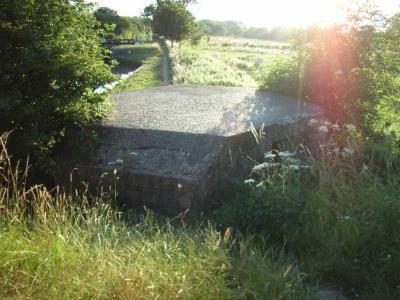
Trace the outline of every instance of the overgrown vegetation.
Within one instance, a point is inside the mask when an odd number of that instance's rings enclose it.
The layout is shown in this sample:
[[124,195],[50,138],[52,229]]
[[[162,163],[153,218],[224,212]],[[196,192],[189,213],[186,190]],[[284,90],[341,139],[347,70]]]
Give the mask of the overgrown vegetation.
[[202,39],[198,46],[193,46],[187,43],[183,44],[180,49],[171,49],[172,70],[174,82],[180,84],[193,84],[254,87],[260,86],[265,77],[265,74],[272,65],[275,59],[289,55],[291,54],[287,44],[281,43],[258,41],[241,39],[221,38],[212,38],[210,39]]
[[[0,298],[64,299],[254,299],[317,299],[319,286],[326,284],[341,289],[350,297],[366,299],[400,299],[400,238],[399,117],[400,15],[384,19],[368,6],[361,6],[350,15],[348,24],[327,28],[311,28],[300,35],[291,48],[287,44],[252,40],[217,38],[204,39],[195,47],[186,43],[172,53],[174,83],[261,87],[318,103],[326,110],[327,120],[311,120],[305,143],[292,152],[275,149],[265,154],[265,161],[255,166],[249,178],[239,186],[235,197],[222,203],[216,211],[189,223],[183,214],[171,220],[148,211],[119,213],[111,204],[115,199],[106,192],[93,199],[80,192],[63,193],[59,189],[49,190],[42,186],[28,186],[26,165],[7,155],[4,136],[0,140]],[[0,12],[0,38],[9,42],[0,45],[2,60],[0,66],[1,130],[14,130],[10,137],[12,152],[21,156],[34,153],[35,166],[49,167],[48,156],[58,142],[74,127],[105,115],[106,96],[94,93],[95,89],[114,79],[105,61],[108,54],[98,46],[105,31],[99,29],[89,6],[80,1],[2,1]],[[114,90],[137,89],[161,84],[161,51],[157,43],[115,48],[114,55],[123,67],[145,64],[142,70]],[[183,8],[190,1],[178,1]]]
[[360,124],[369,124],[363,129],[372,128],[388,136],[393,135],[398,137],[398,121],[397,117],[399,92],[399,83],[398,60],[400,49],[397,37],[400,31],[399,23],[400,18],[399,13],[390,18],[383,18],[373,6],[366,5],[354,8],[349,16],[348,23],[326,28],[313,27],[298,36],[295,45],[296,55],[292,57],[285,57],[274,65],[271,72],[267,72],[262,86],[276,91],[294,96],[300,95],[304,99],[317,103],[324,108],[328,117],[333,121],[353,120]]
[[152,212],[122,214],[114,211],[108,203],[112,199],[105,193],[89,201],[85,194],[66,195],[58,191],[48,191],[45,187],[36,186],[29,189],[25,187],[26,174],[25,169],[13,169],[2,138],[0,157],[0,298],[64,299],[172,299],[241,299],[256,298],[281,299],[316,299],[314,289],[306,286],[304,276],[297,268],[294,262],[279,250],[253,245],[251,238],[241,237],[232,238],[229,229],[223,234],[207,223],[188,226],[182,216],[174,219],[157,218]]
[[100,7],[95,10],[94,14],[96,18],[101,24],[104,28],[106,32],[105,37],[119,38],[126,39],[135,39],[145,41],[152,40],[152,31],[151,27],[145,19],[138,17],[127,17],[119,16],[117,12],[107,7]]
[[286,251],[295,255],[309,276],[321,279],[321,283],[327,283],[341,288],[350,296],[363,299],[398,299],[400,295],[399,288],[400,278],[397,271],[400,267],[400,240],[398,236],[400,208],[400,198],[399,157],[391,152],[390,147],[383,145],[377,146],[376,141],[360,140],[353,123],[342,126],[324,121],[310,120],[310,129],[317,140],[318,147],[313,154],[300,147],[294,152],[268,152],[265,156],[265,162],[254,167],[252,177],[246,181],[236,198],[226,203],[215,213],[218,221],[224,228],[232,227],[248,234],[255,234],[269,243],[276,243],[285,247]]
[[29,154],[37,170],[44,171],[52,166],[50,156],[58,142],[78,125],[104,116],[109,106],[107,95],[94,93],[95,89],[115,79],[109,67],[105,62],[107,55],[106,51],[100,47],[101,31],[91,11],[91,7],[82,0],[72,2],[64,0],[34,1],[21,0],[23,1],[2,1],[0,5],[0,40],[5,41],[0,44],[1,61],[0,66],[0,109],[1,115],[0,128],[2,132],[10,130],[14,131],[10,141],[10,146],[14,155],[25,157]]

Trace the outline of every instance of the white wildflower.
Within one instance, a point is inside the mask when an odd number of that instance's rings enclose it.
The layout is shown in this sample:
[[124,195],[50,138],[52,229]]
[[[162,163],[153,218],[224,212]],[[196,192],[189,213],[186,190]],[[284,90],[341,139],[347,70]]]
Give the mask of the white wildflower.
[[269,163],[266,162],[255,166],[254,168],[253,166],[253,171],[262,171],[263,169],[267,169],[269,167]]
[[350,131],[356,130],[356,126],[353,124],[346,124],[346,128]]
[[244,184],[249,184],[250,185],[255,183],[255,180],[253,179],[248,179],[244,181]]
[[294,155],[295,154],[288,152],[290,151],[285,151],[283,152],[279,152],[278,156],[283,158],[284,157],[290,157]]
[[320,126],[318,129],[318,130],[320,133],[324,133],[324,134],[328,133],[329,130],[328,130],[327,126]]
[[55,90],[59,90],[60,88],[60,86],[56,85],[52,85],[52,88]]
[[123,164],[124,161],[122,159],[118,159],[114,162],[117,164]]
[[295,171],[298,171],[300,169],[299,165],[290,165],[289,164],[288,169]]
[[266,154],[265,152],[264,158],[267,159],[271,159],[275,158],[275,154],[274,154],[271,152],[267,152]]

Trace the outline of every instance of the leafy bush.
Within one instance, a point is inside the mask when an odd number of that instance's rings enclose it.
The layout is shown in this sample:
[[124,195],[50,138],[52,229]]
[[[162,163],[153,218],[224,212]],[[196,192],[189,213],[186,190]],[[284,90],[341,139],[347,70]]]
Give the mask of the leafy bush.
[[295,97],[302,98],[304,91],[303,78],[303,74],[302,67],[296,55],[281,55],[274,59],[266,68],[265,78],[263,82],[262,87],[274,92]]
[[398,298],[400,278],[396,270],[400,269],[400,241],[398,234],[400,227],[400,189],[399,164],[398,157],[390,152],[390,148],[380,150],[385,158],[377,153],[375,145],[377,141],[361,141],[354,130],[354,125],[341,126],[317,121],[314,126],[326,138],[326,142],[320,145],[319,160],[298,151],[297,156],[303,156],[302,160],[297,159],[295,155],[286,152],[266,154],[266,161],[254,168],[253,177],[245,182],[243,190],[235,199],[224,204],[215,214],[218,222],[224,226],[237,228],[241,231],[268,237],[268,242],[274,242],[285,246],[288,251],[295,254],[307,267],[310,272],[323,281],[344,287],[349,293],[360,294],[374,298]]
[[374,131],[392,138],[396,141],[396,147],[398,151],[398,142],[400,139],[400,134],[399,119],[398,115],[400,106],[400,62],[399,58],[400,52],[400,43],[398,37],[400,33],[400,13],[386,20],[384,25],[387,30],[376,32],[371,43],[371,48],[365,64],[364,69],[366,80],[364,88],[365,97],[369,100],[363,103],[363,109],[367,118],[368,124],[370,124]]
[[0,123],[0,131],[14,130],[10,143],[10,148],[14,154],[24,158],[29,153],[38,167],[49,167],[49,156],[57,143],[76,126],[105,115],[107,108],[107,95],[95,93],[95,89],[113,80],[113,76],[108,65],[104,62],[107,57],[106,52],[100,46],[100,36],[101,32],[89,6],[82,0],[72,2],[64,0],[34,1],[17,1],[7,0],[0,3],[0,40],[5,41],[0,44],[1,61],[0,68],[0,110],[2,117]]

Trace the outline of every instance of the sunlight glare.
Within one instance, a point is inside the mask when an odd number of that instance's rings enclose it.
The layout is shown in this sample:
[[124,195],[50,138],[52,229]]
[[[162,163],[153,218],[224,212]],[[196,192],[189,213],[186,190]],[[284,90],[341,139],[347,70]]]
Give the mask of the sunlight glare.
[[198,5],[191,6],[191,9],[200,19],[205,18],[217,20],[235,20],[240,21],[249,26],[264,27],[269,27],[278,25],[293,26],[305,26],[313,24],[327,25],[344,20],[344,14],[339,8],[339,0],[282,0],[276,1],[266,0],[230,1],[227,9],[226,1],[205,0],[201,0]]

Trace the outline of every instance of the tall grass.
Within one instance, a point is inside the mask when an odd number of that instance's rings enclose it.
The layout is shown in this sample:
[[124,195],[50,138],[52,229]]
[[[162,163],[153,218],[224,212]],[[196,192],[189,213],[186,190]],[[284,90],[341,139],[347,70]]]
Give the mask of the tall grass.
[[304,285],[304,276],[296,267],[294,261],[273,248],[258,248],[250,238],[241,237],[234,239],[228,230],[222,234],[207,222],[189,227],[180,216],[171,220],[160,218],[148,211],[144,213],[119,213],[108,204],[109,198],[105,195],[97,199],[88,199],[84,193],[68,195],[56,190],[50,191],[41,185],[29,188],[25,185],[27,171],[14,166],[6,151],[4,139],[1,139],[0,170],[1,177],[0,188],[0,298],[13,299],[220,299],[314,299],[314,289]]
[[[268,242],[283,245],[288,252],[294,254],[302,263],[303,268],[314,278],[319,278],[322,282],[343,288],[349,295],[366,299],[400,299],[400,237],[400,192],[399,157],[383,144],[378,145],[376,140],[361,140],[340,134],[333,139],[339,125],[333,124],[329,132],[331,138],[325,143],[320,144],[318,159],[313,155],[305,155],[310,165],[305,167],[297,166],[294,153],[285,166],[285,153],[278,155],[271,161],[255,169],[252,181],[248,181],[236,198],[222,206],[216,213],[217,220],[226,227],[232,226],[243,232],[251,233],[267,238]],[[269,153],[268,158],[274,157]],[[340,145],[339,140],[345,143]],[[322,125],[324,129],[329,126]]]
[[290,51],[285,51],[274,49],[281,47],[278,45],[271,45],[266,42],[251,41],[238,39],[224,39],[214,38],[208,42],[204,40],[196,47],[183,43],[179,49],[175,48],[170,50],[173,70],[173,79],[174,83],[183,84],[215,85],[222,86],[255,87],[263,85],[265,75],[271,63],[278,57],[290,55]]

